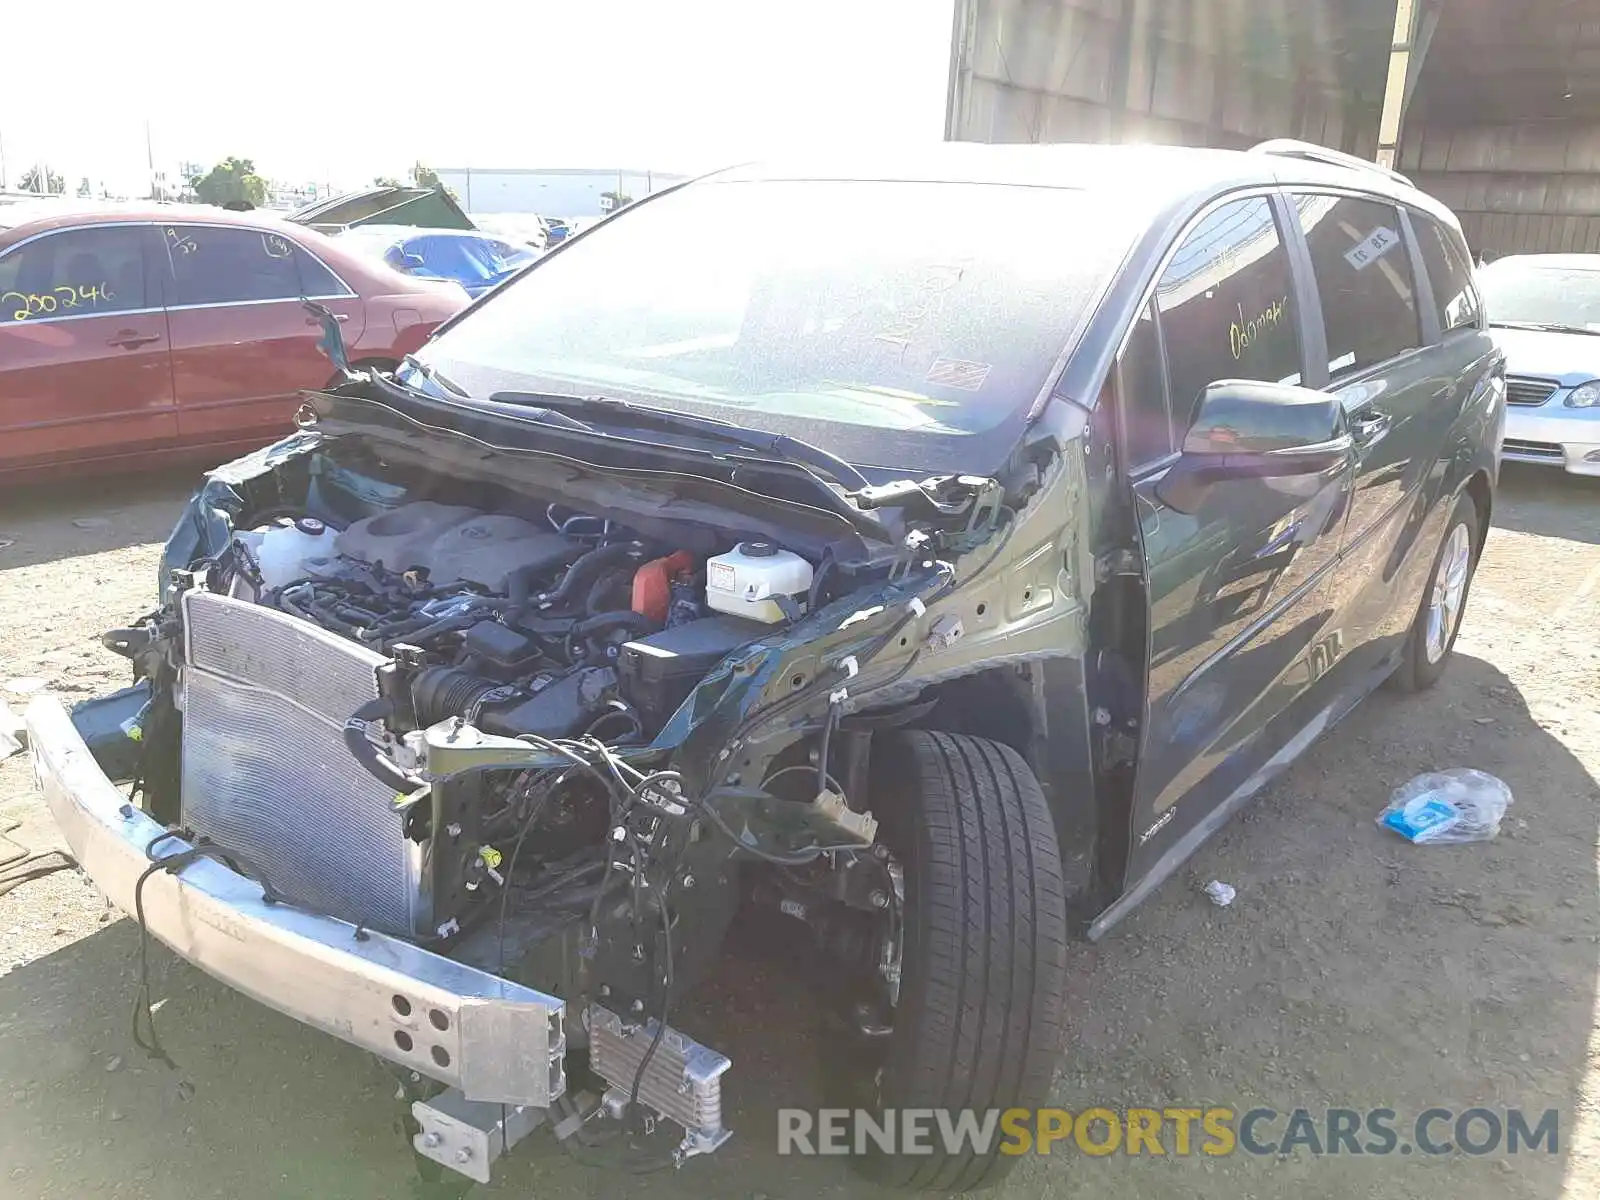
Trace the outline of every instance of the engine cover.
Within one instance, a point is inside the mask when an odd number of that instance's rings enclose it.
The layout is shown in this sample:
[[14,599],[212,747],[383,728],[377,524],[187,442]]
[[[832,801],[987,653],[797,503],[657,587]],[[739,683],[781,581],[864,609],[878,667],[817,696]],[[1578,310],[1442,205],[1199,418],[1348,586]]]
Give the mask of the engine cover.
[[186,654],[182,685],[183,728],[181,788],[183,823],[266,873],[275,889],[313,909],[390,934],[409,936],[433,932],[432,889],[425,881],[425,848],[404,837],[392,793],[358,765],[343,743],[343,724],[357,709],[378,695],[376,669],[387,660],[376,652],[279,611],[193,588],[182,596]]

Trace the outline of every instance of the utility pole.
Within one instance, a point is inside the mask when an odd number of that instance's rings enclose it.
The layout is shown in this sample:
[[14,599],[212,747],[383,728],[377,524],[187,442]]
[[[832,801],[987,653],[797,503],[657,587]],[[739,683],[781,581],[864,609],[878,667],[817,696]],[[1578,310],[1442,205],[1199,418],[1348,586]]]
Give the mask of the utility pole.
[[0,192],[4,192],[7,187],[7,180],[5,166],[5,161],[3,140],[3,136],[0,136]]

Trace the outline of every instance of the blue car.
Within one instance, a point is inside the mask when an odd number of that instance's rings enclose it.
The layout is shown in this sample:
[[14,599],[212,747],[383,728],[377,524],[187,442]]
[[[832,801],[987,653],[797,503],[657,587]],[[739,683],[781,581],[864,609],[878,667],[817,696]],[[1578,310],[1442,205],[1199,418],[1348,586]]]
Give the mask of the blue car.
[[427,229],[405,226],[368,225],[351,228],[338,235],[340,240],[356,244],[403,273],[458,282],[474,299],[539,257],[534,250],[495,236],[476,231]]

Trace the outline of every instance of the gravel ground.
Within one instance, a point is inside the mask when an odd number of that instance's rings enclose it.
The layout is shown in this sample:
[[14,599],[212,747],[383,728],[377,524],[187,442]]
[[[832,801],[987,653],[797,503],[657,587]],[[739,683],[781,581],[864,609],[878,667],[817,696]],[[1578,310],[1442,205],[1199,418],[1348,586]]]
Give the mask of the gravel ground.
[[[1561,1155],[1409,1157],[1086,1157],[1073,1151],[1024,1160],[1003,1192],[1007,1197],[1279,1197],[1592,1198],[1600,1194],[1600,1048],[1595,1015],[1600,909],[1596,859],[1600,764],[1600,486],[1528,469],[1508,472],[1454,664],[1439,688],[1422,698],[1380,693],[1346,720],[1104,943],[1075,949],[1072,1037],[1054,1097],[1063,1106],[1393,1107],[1404,1123],[1428,1106],[1559,1109]],[[414,1176],[396,1129],[392,1088],[372,1060],[234,994],[157,947],[152,954],[160,1023],[177,1072],[145,1060],[128,1039],[138,933],[75,873],[61,873],[0,896],[0,1194],[8,1197],[383,1198],[410,1195]],[[518,1154],[488,1193],[510,1196],[865,1197],[874,1192],[838,1162],[775,1155],[778,1104],[819,1104],[817,985],[780,953],[738,955],[684,1010],[683,1025],[734,1058],[727,1088],[734,1142],[676,1174],[640,1179],[575,1164],[544,1142]],[[153,596],[156,555],[190,479],[0,496],[0,686],[28,688],[32,679],[72,700],[125,683],[125,665],[97,645],[101,630],[142,614]],[[1392,788],[1423,769],[1469,764],[1502,776],[1518,797],[1500,840],[1478,846],[1411,848],[1372,824]],[[21,756],[0,764],[0,827],[34,850],[56,839]],[[1234,906],[1218,910],[1197,893],[1213,877],[1238,887]]]

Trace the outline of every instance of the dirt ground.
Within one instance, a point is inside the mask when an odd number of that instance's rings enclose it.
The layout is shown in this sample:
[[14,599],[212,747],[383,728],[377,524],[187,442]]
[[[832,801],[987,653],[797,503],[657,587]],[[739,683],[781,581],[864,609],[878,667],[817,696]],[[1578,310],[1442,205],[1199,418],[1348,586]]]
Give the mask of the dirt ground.
[[[1418,698],[1381,693],[1357,710],[1103,943],[1074,950],[1071,1039],[1054,1094],[1061,1106],[1393,1107],[1405,1122],[1430,1105],[1560,1110],[1560,1155],[1409,1157],[1087,1157],[1072,1151],[1024,1160],[1004,1190],[1005,1197],[1331,1197],[1584,1198],[1600,1197],[1600,1039],[1595,1031],[1600,908],[1596,855],[1600,789],[1600,484],[1509,468],[1455,661],[1438,689]],[[393,1199],[414,1190],[389,1083],[371,1059],[232,993],[158,947],[153,953],[158,1019],[178,1072],[145,1060],[129,1040],[137,930],[70,871],[0,896],[0,1196]],[[736,957],[685,1010],[681,1023],[735,1061],[725,1089],[735,1140],[677,1173],[638,1179],[573,1163],[542,1137],[522,1148],[488,1193],[507,1196],[867,1197],[875,1193],[838,1161],[778,1157],[776,1108],[820,1103],[815,985],[778,955]],[[150,606],[158,548],[192,482],[185,479],[0,496],[0,688],[33,678],[72,701],[126,682],[126,665],[99,647],[97,634]],[[1506,779],[1517,798],[1500,839],[1477,846],[1413,848],[1372,824],[1392,788],[1422,770],[1459,765],[1478,767]],[[22,755],[0,764],[0,828],[36,850],[55,836]],[[1213,908],[1197,889],[1214,877],[1239,889],[1232,908]]]

